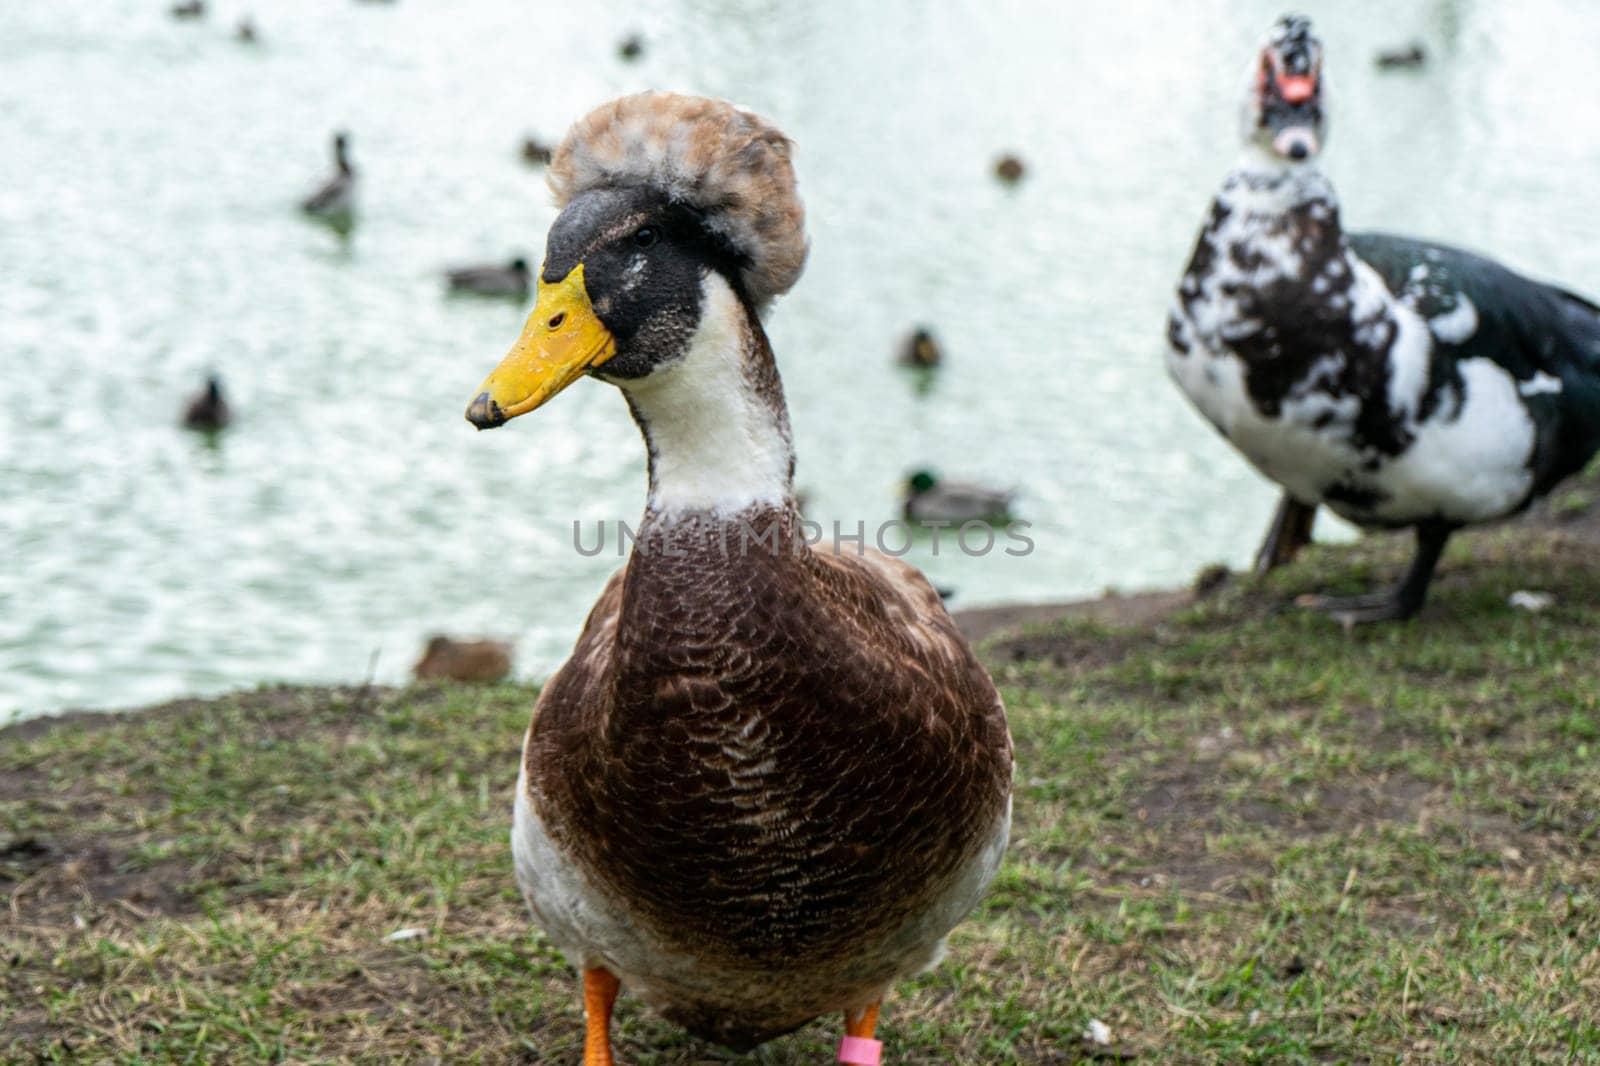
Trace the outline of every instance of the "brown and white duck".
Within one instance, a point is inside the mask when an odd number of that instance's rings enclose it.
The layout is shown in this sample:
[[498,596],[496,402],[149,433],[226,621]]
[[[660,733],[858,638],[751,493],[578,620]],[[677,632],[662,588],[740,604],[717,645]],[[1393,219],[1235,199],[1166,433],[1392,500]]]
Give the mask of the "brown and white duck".
[[608,1022],[619,984],[695,1035],[737,1049],[753,1047],[831,1011],[846,1016],[841,1062],[877,1062],[877,1007],[893,984],[936,963],[948,933],[982,897],[1002,858],[1009,827],[1012,751],[1000,696],[926,580],[914,568],[874,552],[807,544],[794,503],[791,425],[761,313],[799,279],[808,250],[787,139],[764,120],[716,100],[649,92],[609,102],[577,122],[557,151],[549,176],[561,212],[549,232],[536,306],[519,340],[470,403],[468,420],[487,429],[535,409],[583,376],[621,389],[649,451],[649,496],[632,555],[602,592],[569,660],[542,689],[525,739],[512,834],[517,879],[538,924],[584,976],[587,1066],[611,1063]]

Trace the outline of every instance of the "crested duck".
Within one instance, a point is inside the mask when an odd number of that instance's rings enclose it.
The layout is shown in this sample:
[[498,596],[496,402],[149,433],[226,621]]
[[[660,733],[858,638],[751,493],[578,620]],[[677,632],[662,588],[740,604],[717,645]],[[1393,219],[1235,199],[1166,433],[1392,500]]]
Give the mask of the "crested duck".
[[487,296],[524,298],[528,295],[531,273],[527,260],[519,256],[507,264],[449,269],[445,274],[451,291]]
[[925,369],[937,368],[942,362],[942,350],[929,329],[919,326],[907,338],[903,344],[899,361],[902,365]]
[[1306,597],[1303,602],[1349,623],[1409,618],[1421,608],[1443,547],[1454,530],[1519,512],[1587,462],[1600,446],[1600,308],[1560,288],[1529,280],[1486,258],[1440,244],[1393,235],[1344,232],[1334,190],[1315,162],[1324,140],[1323,50],[1307,19],[1287,16],[1275,24],[1254,60],[1243,117],[1244,154],[1212,203],[1168,320],[1168,370],[1196,407],[1286,495],[1257,560],[1263,569],[1290,556],[1321,503],[1363,528],[1413,528],[1418,546],[1407,577],[1393,590],[1356,598]]
[[354,211],[357,182],[357,174],[349,160],[349,139],[346,133],[340,132],[335,135],[332,143],[336,170],[318,189],[302,201],[301,207],[305,213],[314,217],[326,219],[348,218]]
[[997,178],[1005,184],[1014,184],[1020,181],[1025,174],[1025,167],[1020,157],[1011,153],[1006,153],[999,157],[994,166],[994,171]]
[[429,639],[422,656],[413,668],[413,675],[419,680],[443,679],[464,682],[495,682],[503,679],[510,673],[512,665],[512,649],[509,643],[493,640],[458,641],[443,635],[435,635]]
[[971,521],[1002,523],[1009,521],[1016,494],[1014,490],[997,489],[971,482],[948,481],[929,470],[918,470],[907,478],[903,512],[907,521],[919,523],[940,522],[958,524]]
[[648,446],[648,499],[630,560],[602,591],[570,658],[541,690],[524,743],[512,838],[516,876],[535,920],[583,975],[587,1066],[610,1064],[609,1022],[619,983],[693,1034],[735,1049],[750,1048],[828,1012],[846,1016],[841,1062],[877,1062],[877,1006],[894,983],[935,963],[946,935],[978,901],[997,870],[1008,835],[1012,754],[1003,708],[995,688],[919,571],[876,552],[807,544],[793,500],[791,425],[761,313],[800,276],[808,248],[787,138],[764,120],[721,101],[661,92],[616,99],[581,118],[558,148],[549,176],[561,212],[550,229],[535,307],[518,342],[477,391],[466,417],[483,430],[534,410],[586,375],[621,389]]
[[232,419],[231,411],[223,394],[219,377],[212,373],[200,391],[188,400],[183,418],[183,427],[202,432],[217,432],[227,427]]

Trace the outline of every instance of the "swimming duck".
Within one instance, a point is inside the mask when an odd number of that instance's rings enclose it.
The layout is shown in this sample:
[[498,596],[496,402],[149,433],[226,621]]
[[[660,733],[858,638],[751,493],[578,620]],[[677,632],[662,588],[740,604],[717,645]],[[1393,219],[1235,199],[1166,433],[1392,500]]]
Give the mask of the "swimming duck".
[[631,33],[618,44],[618,54],[624,61],[632,62],[642,57],[645,47],[643,35],[637,33]]
[[924,327],[918,327],[907,338],[903,345],[899,361],[903,365],[926,369],[938,367],[942,362],[942,351],[930,330]]
[[1195,405],[1258,469],[1285,489],[1285,498],[1258,559],[1264,566],[1291,554],[1280,538],[1309,532],[1311,515],[1321,503],[1364,528],[1413,528],[1418,546],[1408,575],[1394,590],[1353,598],[1309,597],[1304,603],[1350,623],[1408,618],[1420,610],[1444,545],[1455,529],[1516,513],[1585,464],[1600,446],[1600,309],[1586,299],[1518,275],[1491,260],[1441,244],[1385,234],[1345,233],[1333,188],[1315,163],[1324,139],[1323,51],[1307,18],[1280,19],[1255,57],[1243,116],[1244,154],[1215,199],[1177,293],[1168,325],[1168,370]]
[[423,655],[413,668],[413,674],[419,680],[447,679],[462,682],[495,682],[503,679],[510,673],[512,665],[512,649],[510,644],[501,641],[489,640],[458,641],[443,635],[435,635],[428,641]]
[[807,545],[793,499],[793,453],[786,401],[761,314],[799,279],[808,249],[787,138],[764,120],[718,100],[651,92],[609,102],[580,120],[558,148],[549,176],[561,212],[549,231],[536,304],[520,338],[470,403],[467,419],[484,430],[536,409],[583,376],[620,388],[648,446],[648,499],[631,558],[600,595],[570,658],[542,689],[525,742],[512,831],[516,873],[535,920],[583,975],[587,1065],[610,1064],[609,1021],[620,983],[692,1034],[737,1049],[750,1048],[831,1011],[846,1015],[841,1062],[877,1062],[877,1007],[891,985],[936,961],[944,938],[979,899],[999,865],[1008,832],[1012,754],[1001,700],[929,584],[915,569],[877,552]]
[[302,202],[302,211],[315,217],[326,218],[348,217],[354,211],[357,180],[357,174],[350,162],[348,153],[349,143],[348,135],[342,132],[336,134],[333,140],[335,171],[320,187]]
[[1381,69],[1415,69],[1424,65],[1426,58],[1425,50],[1421,42],[1413,42],[1404,48],[1379,52],[1375,58],[1375,65]]
[[223,395],[219,377],[213,373],[208,378],[204,387],[190,399],[186,406],[183,423],[186,428],[203,432],[217,432],[227,427],[232,419],[231,411]]
[[1009,184],[1016,184],[1025,174],[1025,167],[1019,156],[1007,152],[997,159],[994,169],[996,177],[1004,183]]
[[548,165],[551,161],[553,153],[553,148],[537,137],[529,136],[524,139],[521,150],[521,155],[524,161],[531,165]]
[[451,269],[445,273],[451,290],[487,296],[525,298],[528,294],[531,274],[527,260],[518,256],[508,264],[496,266],[481,266]]
[[958,525],[970,521],[1004,523],[1009,521],[1016,494],[1014,490],[997,489],[970,482],[944,480],[930,470],[918,470],[907,478],[903,514],[907,521],[921,523],[944,522]]
[[173,18],[183,20],[195,20],[203,17],[206,12],[206,6],[203,0],[185,0],[170,7],[170,13]]

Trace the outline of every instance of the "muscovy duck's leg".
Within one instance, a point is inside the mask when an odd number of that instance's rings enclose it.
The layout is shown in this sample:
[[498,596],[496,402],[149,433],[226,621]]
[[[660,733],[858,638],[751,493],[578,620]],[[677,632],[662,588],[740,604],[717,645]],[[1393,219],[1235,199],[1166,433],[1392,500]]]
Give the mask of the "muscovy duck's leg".
[[1311,543],[1317,507],[1299,502],[1288,493],[1284,493],[1265,538],[1256,555],[1253,572],[1258,576],[1263,576],[1279,566],[1291,563],[1300,550]]
[[1297,604],[1326,614],[1348,625],[1385,621],[1409,619],[1419,612],[1423,605],[1435,570],[1447,540],[1457,527],[1445,523],[1427,522],[1418,525],[1415,529],[1417,548],[1410,570],[1404,580],[1392,590],[1381,593],[1349,597],[1310,595],[1299,597]]

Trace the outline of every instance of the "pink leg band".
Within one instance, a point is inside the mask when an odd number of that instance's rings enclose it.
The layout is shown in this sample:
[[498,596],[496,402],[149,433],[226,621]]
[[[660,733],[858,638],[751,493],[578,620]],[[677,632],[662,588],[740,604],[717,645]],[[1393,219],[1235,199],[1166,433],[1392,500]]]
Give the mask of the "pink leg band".
[[836,1062],[853,1066],[879,1066],[881,1059],[882,1042],[874,1039],[846,1036],[842,1039]]

